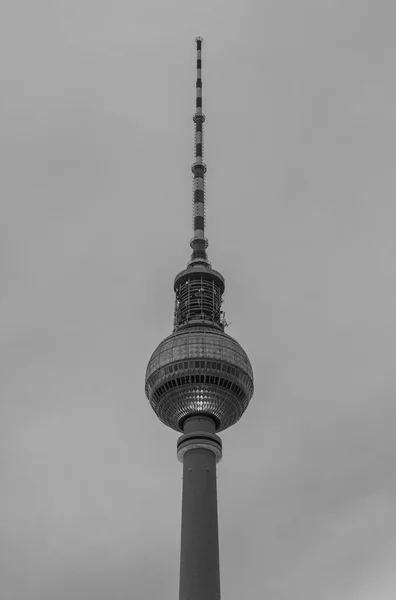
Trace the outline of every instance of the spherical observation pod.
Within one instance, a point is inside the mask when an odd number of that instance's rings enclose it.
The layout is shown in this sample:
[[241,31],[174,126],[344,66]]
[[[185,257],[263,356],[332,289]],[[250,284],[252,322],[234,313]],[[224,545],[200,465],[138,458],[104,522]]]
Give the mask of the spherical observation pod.
[[162,341],[152,355],[147,366],[145,391],[153,409],[161,421],[177,431],[183,431],[183,423],[187,417],[195,415],[209,415],[216,423],[216,431],[224,430],[237,422],[245,411],[253,394],[253,372],[248,356],[236,340],[218,329],[202,326],[184,328],[175,332]]

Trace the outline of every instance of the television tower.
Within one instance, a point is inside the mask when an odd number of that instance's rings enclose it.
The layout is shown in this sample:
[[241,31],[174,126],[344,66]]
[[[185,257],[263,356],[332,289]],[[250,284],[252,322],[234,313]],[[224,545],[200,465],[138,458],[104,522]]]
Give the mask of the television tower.
[[226,322],[221,306],[226,284],[223,276],[212,268],[207,256],[208,241],[205,236],[205,180],[206,166],[203,160],[203,133],[205,117],[202,111],[202,38],[197,37],[196,111],[193,117],[195,132],[195,159],[192,166],[193,180],[193,237],[190,243],[192,254],[186,268],[177,275],[174,281],[175,300],[173,333],[162,341],[151,356],[146,370],[145,393],[158,418],[171,428],[182,433],[177,442],[177,456],[183,465],[181,547],[179,600],[220,600],[220,590],[216,465],[222,457],[222,442],[217,433],[236,423],[245,411],[253,394],[253,371],[247,355],[238,342],[224,332]]

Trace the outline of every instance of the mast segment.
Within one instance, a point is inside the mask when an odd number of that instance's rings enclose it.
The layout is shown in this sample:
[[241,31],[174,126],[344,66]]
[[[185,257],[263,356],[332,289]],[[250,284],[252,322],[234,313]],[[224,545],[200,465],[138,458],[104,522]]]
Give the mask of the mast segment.
[[196,96],[196,111],[193,117],[195,131],[194,142],[194,153],[195,159],[192,165],[193,181],[193,237],[190,243],[192,253],[186,269],[177,275],[174,282],[175,300],[174,325],[174,331],[187,327],[201,325],[215,328],[222,331],[227,324],[221,307],[223,300],[222,296],[225,289],[225,281],[221,274],[213,269],[208,259],[206,251],[208,244],[205,234],[205,181],[206,165],[203,161],[204,147],[203,130],[205,119],[202,108],[202,37],[196,37],[197,55]]
[[195,41],[197,46],[197,65],[196,88],[196,111],[193,117],[193,121],[195,125],[194,146],[194,153],[195,159],[192,166],[193,180],[193,228],[194,234],[190,244],[193,252],[189,263],[189,267],[199,263],[210,267],[206,251],[208,245],[208,241],[205,236],[205,174],[207,169],[206,165],[203,161],[204,147],[204,128],[205,116],[202,111],[202,37],[197,37]]

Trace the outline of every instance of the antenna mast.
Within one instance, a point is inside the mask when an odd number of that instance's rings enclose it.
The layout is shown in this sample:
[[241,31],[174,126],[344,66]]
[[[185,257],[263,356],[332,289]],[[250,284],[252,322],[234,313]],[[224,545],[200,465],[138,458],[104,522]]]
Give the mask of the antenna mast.
[[205,174],[207,169],[203,159],[204,137],[203,127],[205,120],[205,116],[202,111],[202,79],[201,75],[202,63],[202,44],[203,40],[200,36],[195,39],[197,46],[197,66],[196,89],[196,111],[193,117],[193,121],[195,125],[194,148],[195,161],[192,166],[193,180],[193,228],[194,234],[190,244],[193,251],[188,266],[192,266],[196,264],[202,264],[210,266],[207,256],[206,249],[208,246],[208,241],[205,236]]

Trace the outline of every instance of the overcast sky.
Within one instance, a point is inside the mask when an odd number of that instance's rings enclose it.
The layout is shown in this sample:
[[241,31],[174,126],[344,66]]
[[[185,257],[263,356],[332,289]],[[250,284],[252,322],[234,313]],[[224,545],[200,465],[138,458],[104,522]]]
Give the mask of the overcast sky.
[[144,374],[150,354],[173,327],[173,278],[189,259],[195,91],[195,35],[204,36],[204,110],[206,114],[207,210],[210,260],[225,277],[228,330],[248,351],[255,373],[255,396],[241,422],[223,434],[224,452],[218,475],[222,595],[225,600],[393,600],[396,596],[396,485],[395,462],[396,247],[395,150],[396,129],[395,0],[204,0],[194,3],[183,0],[1,0],[0,5],[0,202],[1,334],[0,467],[0,597],[4,600],[176,600],[178,592],[180,528],[181,467],[176,458],[176,433],[159,423],[144,396]]

